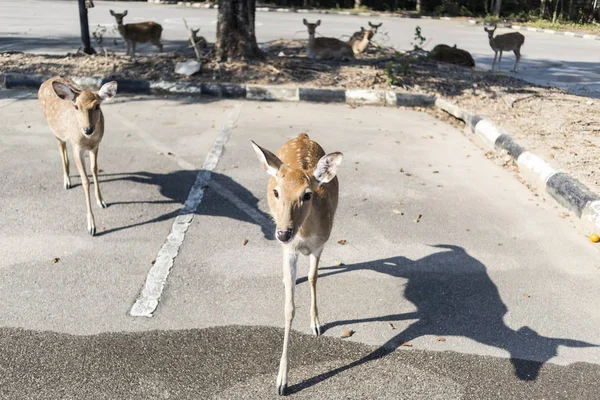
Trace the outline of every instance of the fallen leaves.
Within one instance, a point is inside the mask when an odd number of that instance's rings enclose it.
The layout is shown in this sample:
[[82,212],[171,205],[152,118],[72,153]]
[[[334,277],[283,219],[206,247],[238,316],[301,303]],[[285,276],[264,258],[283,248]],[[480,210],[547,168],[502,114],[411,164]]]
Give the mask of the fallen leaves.
[[353,329],[349,329],[349,330],[343,332],[340,337],[343,338],[348,338],[352,336],[355,332]]
[[408,347],[413,347],[413,345],[408,342],[404,342],[399,346]]
[[445,342],[446,340],[446,338],[442,337],[438,337],[436,340],[439,342]]
[[248,239],[243,239],[242,243],[243,247],[244,245],[245,247],[248,242]]
[[388,327],[392,330],[395,330],[395,326],[391,323],[388,323]]
[[51,259],[51,263],[55,264],[59,262],[60,260],[60,258],[56,257]]
[[395,214],[400,215],[404,215],[404,213],[403,212],[396,209],[392,209],[392,212]]
[[335,261],[334,264],[336,266],[341,266],[345,265],[343,262],[339,261]]
[[421,213],[420,215],[419,213],[416,218],[413,220],[415,223],[419,223],[419,222],[422,217]]
[[337,242],[337,243],[341,245],[344,245],[348,242],[344,239],[342,239]]

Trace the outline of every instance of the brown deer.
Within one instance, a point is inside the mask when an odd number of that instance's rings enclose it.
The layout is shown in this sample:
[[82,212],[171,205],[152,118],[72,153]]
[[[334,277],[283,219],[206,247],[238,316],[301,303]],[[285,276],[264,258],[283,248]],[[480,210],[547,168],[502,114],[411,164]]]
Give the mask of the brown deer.
[[516,59],[513,71],[517,73],[519,60],[520,61],[521,56],[520,51],[521,46],[524,44],[525,38],[521,33],[515,32],[495,36],[493,36],[497,27],[495,24],[493,29],[483,28],[488,33],[489,43],[495,54],[492,69],[494,71],[497,56],[499,55],[498,63],[501,64],[502,52],[505,51],[513,51],[516,57]]
[[325,38],[327,37],[316,38],[315,35],[316,28],[320,25],[321,21],[319,20],[315,23],[308,23],[306,19],[303,19],[303,23],[308,27],[309,39],[307,49],[307,57],[313,59],[321,60],[322,59],[338,59],[342,60],[345,59],[350,60],[354,59],[354,54],[352,48],[348,43],[335,38]]
[[71,80],[61,77],[54,77],[44,82],[39,89],[38,98],[44,115],[50,128],[57,140],[63,166],[65,189],[69,189],[71,185],[69,173],[69,161],[67,152],[66,141],[70,142],[82,183],[85,195],[87,210],[87,227],[90,234],[95,236],[96,228],[91,208],[89,189],[89,181],[83,159],[85,151],[89,153],[90,164],[94,181],[96,201],[99,207],[106,208],[107,206],[102,197],[97,177],[98,169],[98,149],[104,133],[104,117],[100,107],[101,103],[114,97],[117,91],[117,82],[113,81],[104,84],[99,91],[84,91],[77,87]]
[[131,48],[131,55],[134,56],[135,52],[136,43],[145,43],[150,41],[153,45],[157,46],[159,52],[163,52],[163,46],[160,40],[162,32],[162,26],[156,22],[150,21],[138,23],[127,24],[123,24],[123,19],[127,14],[127,9],[122,13],[116,13],[112,10],[110,10],[110,14],[116,19],[118,30],[125,41],[127,47],[126,54],[129,54]]
[[373,24],[369,21],[368,23],[371,28],[370,30],[365,30],[362,26],[360,31],[356,32],[349,38],[348,44],[352,47],[354,54],[358,54],[364,52],[370,43],[370,42],[373,37],[377,32],[382,23],[378,24]]
[[308,135],[301,134],[282,145],[276,155],[252,142],[253,147],[262,165],[270,176],[267,192],[268,205],[276,225],[275,237],[281,242],[283,249],[283,280],[285,288],[285,330],[282,355],[276,384],[279,395],[285,394],[288,381],[288,348],[290,332],[295,312],[294,298],[296,279],[296,267],[299,252],[310,257],[310,268],[308,276],[311,289],[311,327],[314,335],[320,335],[322,331],[319,321],[316,299],[316,288],[319,260],[325,244],[329,238],[332,229],[334,216],[337,207],[339,187],[336,175],[337,169],[343,158],[342,153],[337,152],[326,154],[319,144],[309,139]]

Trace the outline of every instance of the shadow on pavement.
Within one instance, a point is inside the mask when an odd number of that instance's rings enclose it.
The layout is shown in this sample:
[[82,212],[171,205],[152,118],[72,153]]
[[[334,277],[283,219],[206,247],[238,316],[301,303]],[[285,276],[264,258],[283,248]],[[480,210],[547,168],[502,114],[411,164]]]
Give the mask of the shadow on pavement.
[[[466,337],[482,344],[505,350],[509,353],[516,377],[524,382],[536,380],[544,363],[557,355],[558,346],[577,347],[596,347],[596,345],[576,340],[546,337],[542,336],[527,326],[514,330],[507,326],[503,319],[508,310],[501,298],[497,288],[487,273],[486,267],[460,247],[451,245],[436,245],[432,247],[446,250],[413,261],[401,256],[368,262],[321,269],[320,278],[355,271],[368,270],[407,280],[404,293],[397,293],[416,305],[417,311],[408,313],[333,322],[324,326],[325,330],[340,325],[379,321],[391,322],[411,319],[416,321],[375,351],[364,357],[347,365],[312,378],[291,387],[290,391],[294,393],[323,381],[344,371],[386,356],[404,343],[425,335]],[[308,279],[300,278],[296,283],[304,283]]]

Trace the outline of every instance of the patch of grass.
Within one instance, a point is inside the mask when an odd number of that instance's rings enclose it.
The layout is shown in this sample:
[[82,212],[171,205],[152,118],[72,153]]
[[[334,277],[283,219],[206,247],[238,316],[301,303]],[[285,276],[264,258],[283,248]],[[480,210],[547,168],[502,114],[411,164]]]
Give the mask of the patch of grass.
[[537,20],[531,20],[524,23],[524,25],[530,26],[542,29],[550,29],[558,31],[567,31],[600,35],[600,24],[581,24],[570,22],[559,22],[553,23],[550,21],[539,19]]

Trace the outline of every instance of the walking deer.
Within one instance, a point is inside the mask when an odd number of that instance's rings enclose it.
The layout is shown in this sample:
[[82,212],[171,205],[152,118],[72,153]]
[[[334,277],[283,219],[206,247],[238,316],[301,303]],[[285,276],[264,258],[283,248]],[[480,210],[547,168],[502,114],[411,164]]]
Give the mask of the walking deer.
[[517,72],[518,68],[518,64],[521,57],[520,50],[521,46],[524,44],[525,38],[521,33],[515,32],[495,36],[493,36],[497,27],[495,24],[493,29],[483,28],[488,33],[489,43],[495,54],[492,69],[493,72],[498,54],[499,56],[498,63],[501,64],[502,52],[505,51],[513,51],[516,57],[516,59],[513,71]]
[[65,189],[69,189],[71,185],[69,173],[69,161],[67,152],[66,141],[70,143],[81,178],[85,196],[87,209],[87,227],[90,234],[95,236],[96,228],[91,208],[89,189],[89,181],[83,159],[85,151],[89,153],[90,164],[94,181],[96,201],[99,207],[106,208],[107,206],[102,197],[97,177],[98,167],[98,149],[104,133],[104,117],[100,107],[101,103],[114,97],[117,91],[117,82],[113,81],[104,84],[99,91],[84,91],[77,87],[71,80],[61,77],[54,77],[44,82],[39,89],[38,97],[42,110],[51,130],[58,141],[58,147],[62,159]]
[[127,24],[123,24],[123,18],[128,14],[127,9],[122,13],[116,13],[112,10],[110,10],[110,14],[116,19],[118,30],[125,41],[127,47],[126,54],[129,54],[131,48],[131,55],[134,56],[135,52],[136,43],[145,43],[150,41],[152,44],[158,47],[159,52],[162,52],[163,46],[160,40],[162,32],[162,26],[156,22],[150,21],[138,23]]
[[290,332],[295,312],[294,298],[296,279],[296,267],[299,252],[310,257],[310,267],[308,278],[311,289],[311,329],[315,335],[320,335],[322,331],[318,316],[316,293],[319,260],[325,244],[329,238],[338,201],[339,186],[336,174],[343,157],[342,153],[337,152],[326,154],[319,144],[309,139],[308,135],[301,134],[282,145],[276,155],[252,142],[252,145],[260,162],[270,176],[268,184],[267,197],[269,208],[276,224],[276,236],[283,246],[283,280],[285,288],[285,329],[282,356],[276,383],[277,390],[280,395],[285,394],[288,381],[288,348]]
[[303,19],[303,23],[308,27],[309,39],[307,49],[307,57],[313,59],[321,60],[330,58],[335,59],[345,59],[349,60],[354,59],[354,54],[352,48],[348,43],[335,38],[325,38],[327,37],[316,38],[315,35],[316,28],[320,25],[321,21],[319,20],[315,23],[308,23],[306,19]]

